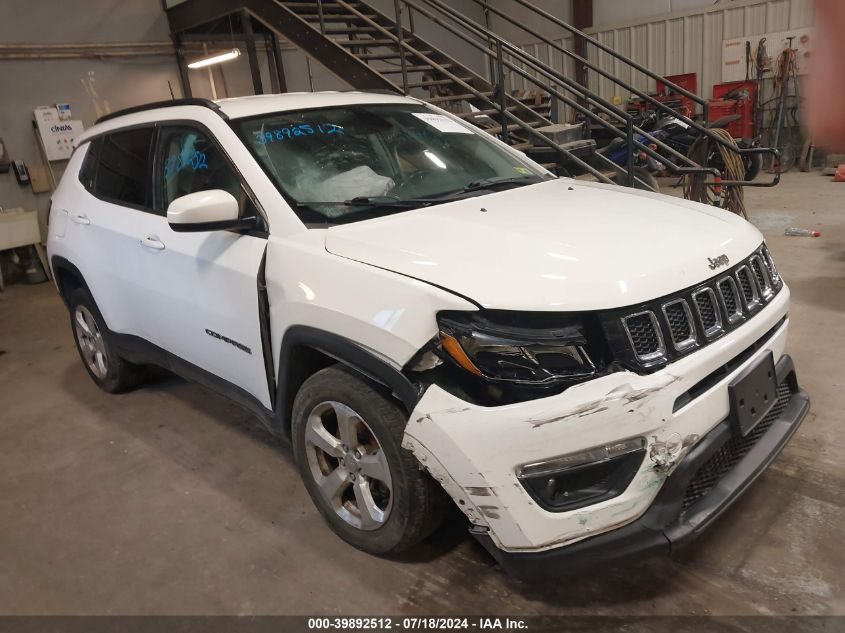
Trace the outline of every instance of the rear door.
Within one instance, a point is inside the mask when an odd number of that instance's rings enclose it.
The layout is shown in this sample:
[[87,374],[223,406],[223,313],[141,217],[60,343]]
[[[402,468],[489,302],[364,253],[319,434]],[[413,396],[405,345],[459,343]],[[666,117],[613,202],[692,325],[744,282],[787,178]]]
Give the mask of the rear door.
[[138,224],[136,240],[142,245],[139,272],[145,309],[151,316],[144,324],[145,337],[181,359],[245,390],[269,409],[271,403],[262,345],[259,310],[258,275],[266,245],[266,235],[219,231],[189,233],[172,231],[166,219],[166,207],[176,198],[203,190],[222,189],[231,193],[240,203],[242,217],[257,215],[257,205],[227,155],[208,130],[196,124],[162,125],[159,129],[153,168],[155,211],[145,214]]
[[109,328],[118,333],[140,335],[143,319],[143,304],[138,301],[140,288],[137,273],[139,249],[137,239],[138,221],[147,215],[152,206],[150,162],[154,127],[146,126],[110,133],[91,141],[80,172],[79,182],[86,191],[74,196],[67,211],[66,240],[76,250],[73,259],[83,276]]

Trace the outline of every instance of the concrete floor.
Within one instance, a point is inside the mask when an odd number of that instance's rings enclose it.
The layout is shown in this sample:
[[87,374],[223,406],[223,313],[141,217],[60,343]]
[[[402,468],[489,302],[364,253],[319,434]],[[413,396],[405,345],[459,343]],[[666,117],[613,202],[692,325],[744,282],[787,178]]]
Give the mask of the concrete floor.
[[[718,524],[679,558],[654,560],[622,570],[605,570],[545,587],[530,587],[505,577],[456,522],[439,533],[414,559],[395,562],[368,556],[342,543],[322,524],[295,472],[288,448],[267,435],[253,418],[221,398],[174,377],[130,394],[111,396],[98,390],[85,373],[75,351],[65,310],[51,285],[8,287],[0,303],[0,614],[398,614],[433,613],[514,614],[845,614],[845,442],[841,422],[845,401],[842,358],[845,344],[845,187],[817,174],[787,174],[779,188],[747,190],[752,217],[763,230],[793,294],[790,352],[796,361],[800,381],[813,397],[813,410],[785,452]],[[783,237],[783,229],[792,225],[821,229],[820,239]]]

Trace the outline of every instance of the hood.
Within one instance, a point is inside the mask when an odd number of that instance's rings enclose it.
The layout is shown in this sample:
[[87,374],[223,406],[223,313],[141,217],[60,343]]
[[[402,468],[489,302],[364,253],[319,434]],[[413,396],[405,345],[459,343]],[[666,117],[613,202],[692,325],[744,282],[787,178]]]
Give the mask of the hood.
[[726,255],[731,265],[751,253],[763,240],[761,233],[749,223],[727,211],[663,195],[567,179],[556,180],[332,228],[326,230],[326,248],[330,253],[412,277],[450,290],[491,309],[551,311],[597,310],[626,306],[658,298],[711,278],[727,266],[712,269],[710,260]]

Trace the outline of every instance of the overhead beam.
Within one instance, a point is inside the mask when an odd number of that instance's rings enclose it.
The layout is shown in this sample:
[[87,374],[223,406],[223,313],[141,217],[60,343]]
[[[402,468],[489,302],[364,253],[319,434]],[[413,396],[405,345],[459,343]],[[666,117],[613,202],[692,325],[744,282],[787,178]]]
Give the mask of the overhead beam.
[[190,30],[216,20],[238,12],[243,3],[227,1],[218,1],[188,0],[166,10],[171,33],[177,33]]

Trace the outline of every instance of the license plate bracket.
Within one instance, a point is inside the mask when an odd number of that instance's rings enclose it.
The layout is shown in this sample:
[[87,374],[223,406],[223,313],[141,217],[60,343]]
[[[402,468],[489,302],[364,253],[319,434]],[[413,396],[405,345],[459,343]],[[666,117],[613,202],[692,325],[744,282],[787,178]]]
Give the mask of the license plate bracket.
[[773,354],[770,352],[753,365],[745,369],[728,387],[731,423],[735,431],[743,437],[747,436],[765,416],[774,404],[777,398],[777,377]]

